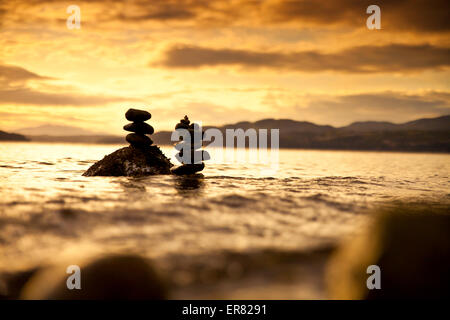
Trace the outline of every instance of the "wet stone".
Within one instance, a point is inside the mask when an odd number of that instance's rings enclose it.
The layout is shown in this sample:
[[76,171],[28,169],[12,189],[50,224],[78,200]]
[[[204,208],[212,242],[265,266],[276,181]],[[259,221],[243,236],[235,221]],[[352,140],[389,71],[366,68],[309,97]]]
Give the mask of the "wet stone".
[[148,134],[150,135],[154,133],[154,128],[150,125],[144,122],[135,122],[127,124],[123,128],[125,129],[124,130],[136,133],[143,134]]
[[150,145],[154,142],[147,136],[142,134],[133,133],[126,135],[126,141],[135,146],[141,146]]
[[126,112],[125,116],[127,120],[132,121],[145,121],[150,119],[151,118],[151,114],[149,112],[142,110],[134,109],[130,109]]
[[175,167],[170,170],[173,174],[178,175],[185,175],[194,174],[198,172],[203,170],[205,165],[203,164],[205,163],[200,163],[198,164],[185,164]]

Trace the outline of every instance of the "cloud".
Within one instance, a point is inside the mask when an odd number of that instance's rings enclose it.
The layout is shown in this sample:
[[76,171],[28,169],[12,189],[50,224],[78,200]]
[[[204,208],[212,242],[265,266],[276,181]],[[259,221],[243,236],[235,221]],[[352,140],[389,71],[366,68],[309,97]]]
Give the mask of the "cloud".
[[420,0],[381,0],[376,2],[363,0],[345,0],[323,1],[305,0],[283,1],[265,1],[265,20],[271,23],[283,23],[287,22],[308,23],[316,25],[348,25],[365,27],[365,22],[367,18],[366,9],[369,5],[375,4],[379,6],[381,10],[382,24],[383,29],[387,31],[398,30],[406,31],[445,32],[450,31],[450,20],[448,16],[450,6],[448,0],[436,0],[432,2]]
[[447,68],[450,64],[450,49],[426,44],[422,45],[412,45],[392,44],[383,46],[357,46],[334,53],[325,53],[318,51],[266,52],[262,51],[227,49],[218,49],[186,45],[175,45],[167,49],[159,61],[151,62],[149,66],[160,66],[168,68],[191,68],[225,66],[238,66],[246,68],[265,68],[309,72],[332,71],[355,73],[404,72],[420,71],[427,69],[438,69]]
[[117,13],[113,18],[121,21],[130,22],[136,22],[150,20],[164,21],[173,20],[188,20],[193,19],[197,16],[193,9],[200,5],[200,1],[196,3],[194,2],[189,3],[186,1],[171,1],[165,0],[161,1],[156,0],[143,4],[137,1],[137,12],[130,12],[126,10]]
[[113,102],[130,101],[140,101],[136,99],[112,96],[98,95],[88,95],[76,92],[61,92],[63,88],[58,86],[52,86],[53,91],[51,92],[40,90],[34,87],[30,87],[27,82],[30,80],[37,81],[42,81],[56,78],[42,76],[19,66],[5,65],[0,65],[0,104],[15,104],[45,106],[89,106],[102,105]]
[[51,78],[39,75],[33,72],[27,70],[21,67],[9,65],[0,65],[0,83],[2,82],[7,84],[11,83],[28,81],[29,80],[42,80],[51,79]]
[[399,123],[425,117],[433,117],[450,114],[450,92],[434,91],[413,94],[402,92],[388,92],[354,94],[350,95],[323,97],[318,96],[313,98],[307,103],[302,106],[296,106],[296,112],[306,119],[322,123],[340,125],[345,125],[355,121],[387,121]]
[[[328,124],[336,126],[344,126],[356,121],[388,121],[398,123],[406,122],[420,118],[433,117],[450,114],[450,91],[430,91],[411,93],[399,91],[385,91],[383,92],[367,92],[358,94],[338,95],[302,95],[295,92],[269,92],[267,97],[258,108],[247,108],[237,104],[231,105],[214,103],[210,101],[194,101],[178,103],[177,112],[166,108],[152,108],[159,119],[173,119],[176,115],[181,119],[185,113],[194,121],[202,121],[203,125],[220,125],[242,121],[255,121],[266,118],[286,118],[304,121],[310,121],[320,124]],[[169,127],[173,126],[169,121]]]
[[79,93],[55,93],[43,92],[33,89],[32,88],[20,88],[0,89],[0,104],[19,104],[28,105],[51,106],[89,106],[102,105],[113,102],[130,101],[136,100],[134,99],[109,96],[86,95]]
[[[281,25],[288,24],[322,26],[336,26],[343,25],[364,28],[367,17],[366,8],[374,1],[362,0],[339,0],[327,1],[305,0],[265,0],[261,1],[247,0],[230,1],[212,0],[156,0],[151,2],[141,1],[131,1],[132,5],[122,7],[123,11],[116,14],[115,19],[119,20],[132,21],[158,20],[162,21],[171,20],[190,21],[197,25],[258,25]],[[445,32],[450,31],[450,20],[448,16],[450,6],[448,0],[436,0],[432,3],[421,0],[381,0],[376,3],[381,9],[383,30],[390,30],[436,32]]]
[[[150,1],[134,0],[123,2],[108,0],[80,0],[76,3],[83,8],[95,8],[96,14],[91,17],[98,23],[116,21],[128,23],[157,22],[175,22],[187,23],[192,26],[234,26],[239,25],[268,26],[292,24],[298,26],[318,26],[325,27],[348,26],[364,28],[367,17],[366,8],[374,2],[367,0],[338,0],[328,1],[306,0],[236,0],[232,1],[214,0],[154,0]],[[450,20],[447,15],[450,10],[450,3],[446,0],[435,0],[431,2],[422,0],[380,0],[375,3],[381,8],[383,31],[450,32]],[[39,18],[45,18],[38,9],[45,5],[64,5],[68,2],[61,0],[29,0],[23,3],[18,1],[6,0],[0,11],[0,15],[7,15],[9,10],[19,16],[24,8],[31,7]],[[16,23],[22,19],[15,19]]]

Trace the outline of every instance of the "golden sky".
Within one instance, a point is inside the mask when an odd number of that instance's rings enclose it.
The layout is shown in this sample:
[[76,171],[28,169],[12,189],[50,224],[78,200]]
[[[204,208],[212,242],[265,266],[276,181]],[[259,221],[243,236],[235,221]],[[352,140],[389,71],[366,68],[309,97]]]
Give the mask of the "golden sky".
[[[213,125],[270,118],[289,118],[339,126],[356,121],[372,120],[398,122],[450,114],[450,6],[448,0],[400,0],[378,1],[350,0],[317,1],[313,0],[284,1],[278,0],[174,0],[126,1],[104,0],[79,1],[39,0],[0,0],[0,130],[13,131],[20,128],[45,124],[71,125],[99,132],[122,134],[125,111],[131,107],[148,109],[153,116],[150,122],[157,130],[173,129],[178,120],[186,114],[204,124]],[[366,26],[366,7],[376,3],[381,9],[381,30],[369,30]],[[77,5],[81,10],[81,29],[71,29],[66,26],[68,5]]]

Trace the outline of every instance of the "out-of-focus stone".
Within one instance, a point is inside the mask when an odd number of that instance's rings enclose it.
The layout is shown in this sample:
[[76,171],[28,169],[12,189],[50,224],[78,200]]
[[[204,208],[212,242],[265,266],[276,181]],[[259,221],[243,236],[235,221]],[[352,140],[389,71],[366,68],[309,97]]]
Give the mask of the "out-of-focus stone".
[[[348,299],[437,298],[450,297],[450,208],[446,206],[424,203],[398,206],[382,209],[370,226],[358,236],[349,238],[332,258],[328,266],[327,281],[331,298],[340,299]],[[367,280],[372,274],[366,272],[369,265],[377,265],[380,269],[381,289],[368,289]]]
[[167,299],[167,291],[164,283],[147,260],[138,256],[130,255],[112,255],[93,260],[79,265],[81,272],[80,276],[81,284],[81,289],[75,289],[69,290],[67,287],[67,279],[70,275],[66,273],[66,269],[69,264],[50,267],[37,272],[25,285],[21,293],[21,298],[26,299],[41,300],[43,299],[50,300],[128,300],[137,299],[142,300],[163,299]]

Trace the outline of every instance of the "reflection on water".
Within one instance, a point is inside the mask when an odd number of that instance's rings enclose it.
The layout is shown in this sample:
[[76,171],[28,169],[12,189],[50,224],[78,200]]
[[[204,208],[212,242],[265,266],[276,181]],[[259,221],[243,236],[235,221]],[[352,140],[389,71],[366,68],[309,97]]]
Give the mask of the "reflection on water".
[[[333,245],[345,235],[355,231],[366,219],[367,210],[387,201],[427,201],[443,203],[450,203],[449,187],[450,157],[445,154],[426,154],[293,150],[280,150],[278,172],[264,176],[264,163],[222,163],[216,159],[209,161],[201,175],[182,177],[166,175],[137,178],[123,177],[81,177],[82,173],[92,164],[119,147],[108,145],[77,145],[21,143],[0,143],[0,267],[0,272],[22,270],[58,259],[88,254],[123,252],[137,253],[153,259],[158,268],[169,273],[179,297],[192,297],[194,291],[198,297],[224,279],[237,279],[236,286],[244,282],[256,284],[285,297],[320,297],[323,293],[319,282],[310,282],[299,291],[291,287],[299,278],[299,270],[291,265],[292,261],[309,261],[303,270],[312,280],[320,269],[326,253],[311,254]],[[250,292],[242,291],[236,296],[231,292],[228,283],[221,296],[252,297]],[[197,288],[193,291],[191,286],[206,283],[209,289]],[[161,148],[168,157],[174,153],[171,148]]]
[[195,175],[181,176],[176,176],[175,179],[175,187],[179,193],[180,195],[189,196],[197,196],[200,194],[201,190],[204,186],[204,175],[202,174],[193,174]]

